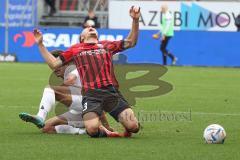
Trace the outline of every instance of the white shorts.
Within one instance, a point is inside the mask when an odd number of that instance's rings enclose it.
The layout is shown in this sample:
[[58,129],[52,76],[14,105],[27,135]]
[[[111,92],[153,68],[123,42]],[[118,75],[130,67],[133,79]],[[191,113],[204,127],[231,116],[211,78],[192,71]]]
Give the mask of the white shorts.
[[63,115],[58,116],[61,117],[59,118],[66,119],[68,123],[68,125],[78,128],[85,128],[84,125],[82,117],[82,113],[80,113],[74,110],[71,110],[67,112],[62,114]]
[[84,125],[82,117],[82,109],[83,111],[82,102],[82,96],[80,95],[71,95],[72,97],[72,103],[70,107],[69,106],[69,111],[59,116],[67,120],[68,121],[68,125],[70,125],[77,128],[84,128]]
[[72,99],[72,104],[70,105],[69,110],[72,110],[70,109],[80,112],[82,112],[83,109],[82,104],[82,96],[80,95],[71,95]]

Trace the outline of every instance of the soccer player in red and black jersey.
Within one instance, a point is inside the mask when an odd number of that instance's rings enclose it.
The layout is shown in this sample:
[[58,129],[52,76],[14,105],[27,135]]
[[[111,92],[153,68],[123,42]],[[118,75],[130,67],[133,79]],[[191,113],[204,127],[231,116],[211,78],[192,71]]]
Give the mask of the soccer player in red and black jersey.
[[130,9],[129,13],[132,19],[132,28],[127,38],[120,41],[98,41],[98,34],[95,28],[88,27],[83,30],[80,37],[80,43],[74,45],[60,55],[60,58],[53,57],[48,51],[43,44],[43,40],[42,33],[38,30],[34,30],[34,34],[36,42],[38,45],[39,49],[47,64],[54,69],[59,67],[64,64],[72,61],[76,66],[82,81],[83,91],[83,120],[88,134],[92,137],[102,137],[107,136],[106,131],[101,128],[99,118],[104,110],[108,112],[115,120],[120,122],[126,129],[126,135],[130,135],[132,133],[137,133],[140,127],[136,117],[135,116],[133,111],[128,103],[121,94],[118,89],[118,83],[115,77],[112,61],[112,56],[117,53],[124,50],[135,46],[138,38],[139,26],[140,8],[132,6]]

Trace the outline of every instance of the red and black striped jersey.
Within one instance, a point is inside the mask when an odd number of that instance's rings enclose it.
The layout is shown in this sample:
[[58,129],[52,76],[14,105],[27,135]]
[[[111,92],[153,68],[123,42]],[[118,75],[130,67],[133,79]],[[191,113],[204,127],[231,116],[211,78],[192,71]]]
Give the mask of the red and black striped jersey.
[[100,42],[96,44],[82,43],[77,44],[71,47],[66,51],[61,54],[60,57],[63,62],[63,63],[67,63],[71,61],[73,61],[79,73],[81,80],[83,89],[85,92],[90,89],[95,89],[104,88],[110,85],[112,85],[117,88],[118,88],[118,83],[115,77],[113,65],[112,60],[112,56],[117,53],[124,50],[124,49],[123,45],[124,41],[100,41]]

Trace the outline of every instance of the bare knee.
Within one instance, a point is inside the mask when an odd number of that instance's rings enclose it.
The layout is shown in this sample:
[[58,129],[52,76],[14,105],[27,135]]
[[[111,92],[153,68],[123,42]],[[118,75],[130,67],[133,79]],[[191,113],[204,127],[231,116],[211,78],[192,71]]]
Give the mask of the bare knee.
[[94,137],[98,134],[99,130],[99,127],[96,125],[92,126],[85,126],[86,128],[87,134],[92,137]]
[[121,113],[120,113],[119,117],[119,121],[121,122],[128,132],[137,133],[139,131],[140,127],[140,126],[137,119],[134,114],[133,110],[129,108],[125,110]]
[[53,134],[51,133],[56,133],[55,127],[50,125],[45,125],[42,129],[42,133]]
[[88,113],[87,113],[83,116],[84,122],[85,127],[88,135],[92,137],[97,137],[99,133],[99,129],[100,123],[98,115],[94,112],[90,112]]
[[129,122],[125,127],[128,132],[137,133],[139,132],[140,128],[140,124],[136,121],[131,121],[133,122]]

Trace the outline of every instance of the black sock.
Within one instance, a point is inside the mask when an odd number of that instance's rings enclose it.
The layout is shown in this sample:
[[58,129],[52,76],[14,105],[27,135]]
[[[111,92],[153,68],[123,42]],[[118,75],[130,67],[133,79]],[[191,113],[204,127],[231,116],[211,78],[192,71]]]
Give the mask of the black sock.
[[107,135],[105,131],[99,129],[98,131],[99,133],[99,137],[107,137]]
[[107,136],[106,132],[99,129],[97,130],[99,131],[94,134],[89,134],[87,131],[87,133],[90,137],[95,138],[107,137]]
[[175,57],[172,53],[168,52],[167,55],[171,58],[172,62],[175,58]]

